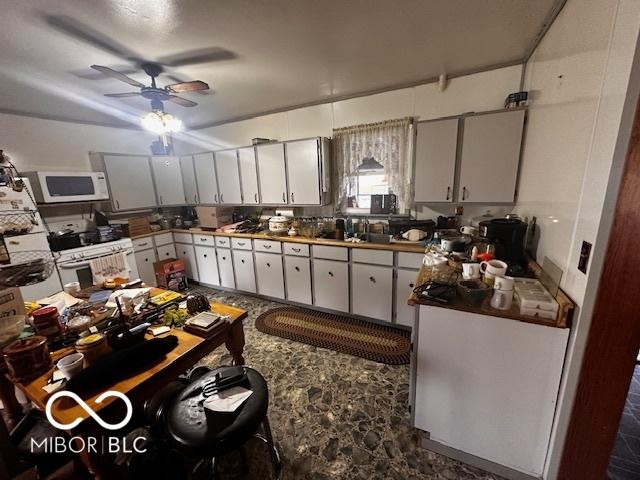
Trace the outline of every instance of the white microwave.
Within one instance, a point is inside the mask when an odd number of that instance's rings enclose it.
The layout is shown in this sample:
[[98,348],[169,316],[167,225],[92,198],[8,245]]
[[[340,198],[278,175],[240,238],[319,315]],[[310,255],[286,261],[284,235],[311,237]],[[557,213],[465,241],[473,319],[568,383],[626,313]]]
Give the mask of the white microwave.
[[24,175],[29,178],[33,191],[34,196],[37,203],[55,203],[88,201],[105,200],[109,198],[105,172],[48,172],[38,171],[36,172],[25,172]]

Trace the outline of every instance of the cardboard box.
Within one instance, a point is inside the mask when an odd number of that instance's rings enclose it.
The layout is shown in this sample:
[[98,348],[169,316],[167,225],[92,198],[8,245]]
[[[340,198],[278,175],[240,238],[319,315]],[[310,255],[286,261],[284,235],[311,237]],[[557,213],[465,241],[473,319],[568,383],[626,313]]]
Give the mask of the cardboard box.
[[21,292],[18,288],[13,287],[8,289],[0,290],[0,318],[17,315],[26,315],[26,310]]
[[232,223],[232,219],[233,207],[195,207],[199,222],[199,227],[210,228],[219,228],[225,225]]
[[188,283],[184,264],[183,260],[171,258],[159,261],[154,263],[154,271],[156,279],[156,283],[158,287],[164,288],[175,291],[181,291],[188,288]]

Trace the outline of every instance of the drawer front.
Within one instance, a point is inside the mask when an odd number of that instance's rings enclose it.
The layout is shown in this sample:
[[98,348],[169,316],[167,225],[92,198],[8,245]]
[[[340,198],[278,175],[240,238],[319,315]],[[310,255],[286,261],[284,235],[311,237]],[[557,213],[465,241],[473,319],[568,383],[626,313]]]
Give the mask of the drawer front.
[[398,267],[404,268],[419,269],[421,268],[424,256],[422,253],[418,253],[398,252]]
[[348,248],[340,247],[329,246],[313,245],[313,252],[314,258],[319,258],[333,260],[348,261]]
[[164,260],[172,258],[176,258],[176,250],[174,244],[169,244],[167,245],[162,245],[157,247],[158,260]]
[[215,242],[215,237],[212,235],[193,234],[193,238],[194,244],[199,245],[201,245],[214,246]]
[[138,251],[146,249],[151,248],[155,245],[154,244],[152,236],[148,236],[146,237],[138,238],[132,240],[133,247],[135,251]]
[[262,240],[255,239],[254,242],[255,251],[267,252],[272,253],[281,253],[281,242],[276,241]]
[[413,327],[415,322],[416,307],[408,304],[408,299],[412,293],[419,271],[417,270],[397,270],[396,287],[396,323],[401,325]]
[[244,250],[251,250],[252,248],[252,240],[249,238],[231,238],[231,245],[233,249]]
[[306,257],[288,256],[284,258],[285,264],[285,272],[287,296],[287,300],[310,305],[312,302],[311,273],[310,272],[310,260]]
[[173,233],[174,241],[180,243],[185,243],[187,244],[192,243],[192,234],[188,233],[175,232]]
[[352,249],[351,253],[353,262],[362,263],[393,266],[393,251],[377,250],[357,248]]
[[348,263],[338,261],[326,260],[314,260],[313,265],[314,292],[315,294],[314,305],[321,307],[344,312],[349,312],[349,278]]
[[282,257],[278,254],[274,254],[258,252],[255,255],[255,261],[257,285],[258,293],[264,295],[283,299],[285,298],[284,283],[284,278],[282,262]]
[[168,244],[173,243],[173,236],[172,232],[167,232],[159,234],[158,234],[154,236],[154,241],[156,246],[159,246]]
[[241,250],[233,250],[232,253],[235,273],[236,287],[238,290],[256,293],[256,286],[253,255],[253,252]]
[[352,293],[352,313],[363,316],[391,322],[392,318],[393,292],[393,269],[388,267],[359,264],[354,264],[352,267],[351,289]]
[[293,243],[284,243],[283,247],[285,255],[302,256],[309,257],[309,244]]
[[215,236],[215,243],[216,247],[230,248],[231,246],[231,241],[230,237]]

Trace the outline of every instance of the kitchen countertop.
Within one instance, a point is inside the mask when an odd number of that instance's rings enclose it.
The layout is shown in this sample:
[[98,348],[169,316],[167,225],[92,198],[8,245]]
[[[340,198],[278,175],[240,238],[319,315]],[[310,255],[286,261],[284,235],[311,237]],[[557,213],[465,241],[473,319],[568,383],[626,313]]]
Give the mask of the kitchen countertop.
[[[515,300],[510,310],[499,310],[490,306],[491,295],[480,306],[471,306],[464,301],[457,292],[453,300],[446,304],[435,301],[419,298],[413,293],[408,300],[409,305],[425,305],[449,309],[504,318],[558,328],[569,328],[572,313],[576,306],[563,291],[559,289],[555,299],[559,303],[558,315],[556,319],[550,319],[521,315]],[[415,283],[416,287],[425,283],[429,280],[428,267],[422,266]],[[537,277],[541,272],[541,267],[531,259],[528,266]]]
[[315,245],[336,246],[350,248],[360,248],[415,253],[424,253],[425,247],[421,245],[413,243],[396,243],[382,244],[365,242],[355,243],[332,239],[315,239],[304,237],[292,237],[271,235],[267,233],[258,233],[254,234],[242,233],[231,233],[217,232],[195,228],[189,229],[180,229],[162,230],[148,234],[131,237],[132,239],[143,238],[149,236],[170,232],[184,233],[202,235],[208,235],[229,237],[248,238],[264,240],[270,240],[283,242],[300,243]]

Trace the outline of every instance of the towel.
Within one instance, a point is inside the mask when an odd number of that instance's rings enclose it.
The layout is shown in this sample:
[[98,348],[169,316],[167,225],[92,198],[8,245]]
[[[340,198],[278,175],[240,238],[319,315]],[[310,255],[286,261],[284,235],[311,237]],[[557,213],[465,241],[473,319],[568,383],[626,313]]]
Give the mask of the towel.
[[118,253],[102,257],[101,257],[90,260],[89,264],[92,274],[94,285],[102,284],[105,279],[113,279],[117,277],[129,278],[131,270],[125,253]]

